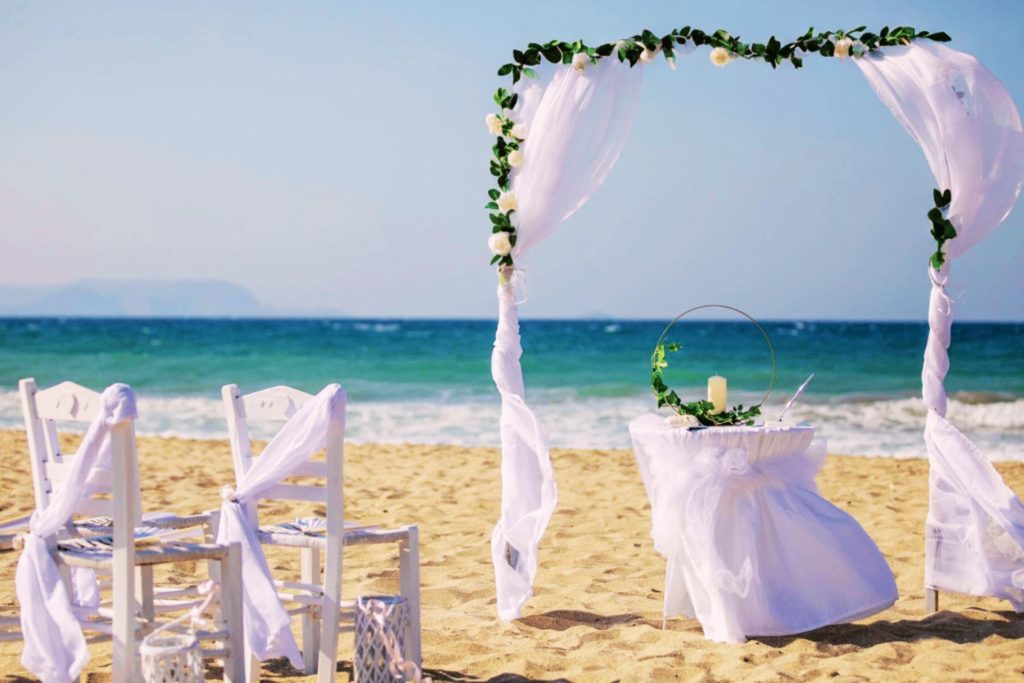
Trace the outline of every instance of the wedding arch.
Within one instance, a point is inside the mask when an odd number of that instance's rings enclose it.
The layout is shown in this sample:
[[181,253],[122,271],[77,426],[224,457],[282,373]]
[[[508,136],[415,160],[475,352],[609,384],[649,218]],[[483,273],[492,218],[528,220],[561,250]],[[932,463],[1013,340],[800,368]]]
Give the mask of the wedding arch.
[[531,43],[497,71],[512,80],[512,89],[499,88],[493,97],[499,111],[487,116],[486,123],[495,140],[490,168],[497,185],[489,191],[492,263],[499,268],[499,315],[492,360],[492,375],[501,397],[502,490],[501,515],[491,537],[499,617],[515,620],[532,593],[539,544],[558,500],[546,433],[525,398],[518,316],[516,261],[550,234],[584,204],[605,179],[621,153],[634,118],[644,68],[662,58],[674,69],[677,60],[702,46],[711,47],[710,60],[719,67],[741,59],[799,68],[810,55],[852,61],[924,153],[937,185],[928,217],[937,246],[927,266],[930,279],[929,330],[922,373],[923,399],[927,409],[924,438],[930,463],[930,498],[926,529],[925,588],[1008,599],[1017,611],[1024,611],[1024,506],[974,444],[945,418],[952,303],[945,291],[951,263],[1003,221],[1015,203],[1024,182],[1024,135],[1017,107],[996,77],[972,56],[944,47],[950,36],[904,27],[868,32],[865,27],[815,33],[813,29],[785,45],[773,36],[765,43],[747,43],[723,30],[710,33],[685,27],[660,37],[648,31],[616,42],[592,47],[580,42]]

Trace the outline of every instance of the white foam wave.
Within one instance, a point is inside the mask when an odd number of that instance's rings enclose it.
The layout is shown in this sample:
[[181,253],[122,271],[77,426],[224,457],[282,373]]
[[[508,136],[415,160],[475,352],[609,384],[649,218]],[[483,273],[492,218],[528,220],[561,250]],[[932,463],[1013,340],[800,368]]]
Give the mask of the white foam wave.
[[[356,442],[452,444],[475,446],[497,446],[499,442],[498,423],[500,406],[496,396],[470,401],[465,400],[388,402],[352,402],[349,408],[347,437]],[[836,453],[898,457],[924,457],[922,434],[925,410],[919,399],[910,398],[870,401],[846,401],[826,403],[796,403],[786,419],[815,425],[820,435],[828,440],[830,452]],[[576,398],[567,392],[548,392],[537,396],[536,410],[549,435],[553,446],[579,448],[629,448],[628,423],[653,407],[647,396],[620,398]],[[947,416],[991,459],[1024,461],[1024,399],[974,405],[951,399]],[[221,402],[214,398],[189,396],[175,397],[139,397],[139,434],[227,439]],[[0,428],[22,428],[22,421],[16,392],[0,392]],[[253,425],[253,437],[265,438],[273,434],[274,425]],[[766,412],[766,419],[773,419],[779,406]]]

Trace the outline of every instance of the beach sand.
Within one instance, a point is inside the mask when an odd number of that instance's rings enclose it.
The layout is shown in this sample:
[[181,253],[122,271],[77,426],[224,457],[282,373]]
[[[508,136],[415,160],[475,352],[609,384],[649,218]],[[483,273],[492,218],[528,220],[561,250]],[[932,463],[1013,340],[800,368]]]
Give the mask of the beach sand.
[[[367,523],[416,523],[421,529],[424,664],[435,681],[794,680],[1004,680],[1024,678],[1024,615],[1014,615],[1008,603],[996,599],[942,595],[940,612],[927,617],[923,611],[923,529],[927,506],[927,461],[830,456],[818,480],[823,495],[858,519],[883,550],[896,576],[901,597],[893,608],[859,623],[824,628],[801,636],[758,638],[740,646],[706,643],[697,622],[678,618],[661,630],[663,560],[655,553],[649,534],[649,507],[630,451],[553,451],[561,501],[542,545],[535,594],[521,619],[509,625],[496,620],[489,536],[499,508],[499,454],[496,449],[443,446],[348,445],[346,449],[347,517]],[[227,442],[140,437],[139,446],[145,509],[188,513],[216,507],[220,486],[233,481]],[[0,520],[29,512],[33,501],[23,433],[0,431]],[[397,593],[397,566],[390,547],[352,547],[345,556],[346,595]],[[0,614],[16,614],[13,579],[17,553],[0,553]],[[92,645],[85,681],[109,680],[110,646]],[[19,663],[21,643],[0,643],[0,670],[9,681],[26,675]],[[279,579],[298,575],[297,556],[273,549],[267,556]],[[310,680],[276,660],[263,665],[263,680]],[[996,466],[1016,493],[1024,492],[1024,462]],[[351,638],[342,636],[338,681],[351,677]],[[279,504],[282,519],[297,515]]]

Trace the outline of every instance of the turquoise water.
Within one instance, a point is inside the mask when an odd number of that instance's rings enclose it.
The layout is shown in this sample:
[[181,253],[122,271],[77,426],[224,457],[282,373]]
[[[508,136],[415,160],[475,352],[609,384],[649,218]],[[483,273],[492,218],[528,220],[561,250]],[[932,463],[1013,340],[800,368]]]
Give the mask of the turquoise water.
[[[495,322],[458,320],[334,320],[4,319],[0,321],[0,425],[19,424],[14,392],[19,377],[34,376],[41,387],[67,378],[97,388],[118,380],[131,384],[148,403],[149,415],[140,416],[139,431],[219,437],[223,432],[217,399],[221,384],[233,382],[248,390],[287,383],[312,392],[334,380],[347,387],[352,405],[351,435],[368,440],[405,440],[497,444],[496,416],[497,400],[489,372]],[[778,407],[809,373],[817,373],[796,416],[830,425],[832,440],[862,448],[885,442],[878,451],[904,456],[920,452],[920,365],[928,327],[922,323],[767,322],[765,326],[775,343],[778,365],[776,390],[768,405]],[[536,404],[555,444],[625,447],[628,420],[653,406],[649,386],[649,355],[665,324],[648,321],[523,321],[522,330],[528,397]],[[988,441],[1000,457],[1016,457],[1024,440],[1024,324],[957,323],[954,327],[948,390],[956,399],[950,413],[974,427],[994,433]],[[696,321],[677,324],[670,336],[685,348],[670,358],[669,383],[687,397],[700,398],[707,375],[727,375],[731,394],[750,403],[768,384],[770,361],[766,345],[755,328],[745,323]],[[856,433],[887,431],[902,438],[851,439]]]

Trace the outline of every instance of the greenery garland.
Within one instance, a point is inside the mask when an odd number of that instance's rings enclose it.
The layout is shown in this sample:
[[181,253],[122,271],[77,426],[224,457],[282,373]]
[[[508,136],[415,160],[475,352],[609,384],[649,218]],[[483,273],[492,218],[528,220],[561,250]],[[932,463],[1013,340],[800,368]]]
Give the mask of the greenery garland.
[[714,403],[706,400],[684,403],[675,391],[669,389],[664,380],[664,371],[668,368],[667,353],[681,350],[681,344],[674,342],[669,344],[659,343],[656,347],[651,359],[652,369],[652,385],[657,401],[657,408],[668,406],[680,415],[692,415],[703,426],[749,426],[754,424],[754,418],[761,415],[760,404],[746,409],[740,404],[731,409],[716,413]]
[[957,231],[947,217],[952,198],[950,189],[941,192],[937,189],[933,189],[933,197],[935,205],[927,214],[932,224],[931,233],[936,242],[937,247],[930,259],[931,266],[936,270],[940,270],[945,262],[944,244],[957,236]]
[[[660,52],[674,69],[676,49],[687,45],[712,47],[711,61],[720,67],[735,59],[760,60],[776,68],[788,60],[794,68],[801,68],[806,54],[816,53],[824,57],[859,57],[883,47],[908,44],[917,38],[947,43],[951,37],[943,32],[916,31],[914,27],[884,27],[877,33],[865,31],[866,27],[815,33],[813,27],[793,41],[783,44],[774,35],[765,43],[746,43],[722,29],[709,33],[686,26],[659,37],[648,30],[617,42],[590,47],[579,40],[574,42],[552,41],[543,44],[530,43],[525,50],[513,50],[513,61],[502,65],[497,72],[499,76],[511,76],[513,86],[523,77],[536,77],[533,67],[545,60],[551,63],[571,65],[580,71],[612,55],[632,66],[653,61]],[[489,171],[496,179],[496,186],[488,191],[492,235],[489,242],[492,253],[491,266],[508,267],[513,265],[512,251],[517,241],[517,229],[511,217],[518,207],[517,198],[510,185],[510,171],[522,163],[521,142],[528,132],[512,121],[510,115],[518,103],[518,95],[500,87],[492,98],[500,111],[487,115],[488,130],[496,137]],[[950,204],[938,205],[941,195],[936,191],[936,205],[942,224],[932,217],[933,234],[940,247],[931,260],[933,266],[943,264],[942,244],[955,236],[955,230],[942,214],[942,209]]]

